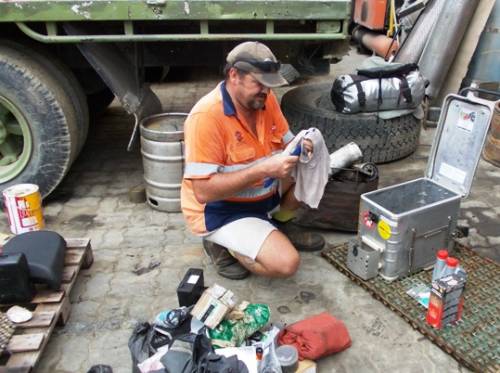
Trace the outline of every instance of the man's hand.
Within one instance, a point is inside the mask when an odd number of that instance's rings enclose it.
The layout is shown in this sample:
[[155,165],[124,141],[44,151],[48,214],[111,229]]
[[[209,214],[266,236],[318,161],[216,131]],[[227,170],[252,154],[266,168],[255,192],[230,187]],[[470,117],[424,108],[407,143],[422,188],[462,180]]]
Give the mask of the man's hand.
[[278,154],[266,160],[261,163],[260,166],[265,174],[269,177],[274,178],[282,179],[290,175],[293,169],[296,165],[298,161],[299,157],[297,156],[291,156],[280,154]]
[[228,173],[216,173],[205,179],[192,179],[193,191],[198,202],[203,203],[220,200],[230,197],[243,190],[266,178],[275,179],[281,179],[289,176],[298,161],[298,156],[291,156],[279,154],[266,159],[266,160],[248,168]]
[[297,163],[299,158],[298,156],[291,156],[283,154],[277,154],[251,167],[237,171],[226,173],[216,173],[205,179],[192,179],[193,190],[196,198],[200,203],[206,203],[227,198],[232,196],[241,191],[264,179],[282,179],[288,177]]

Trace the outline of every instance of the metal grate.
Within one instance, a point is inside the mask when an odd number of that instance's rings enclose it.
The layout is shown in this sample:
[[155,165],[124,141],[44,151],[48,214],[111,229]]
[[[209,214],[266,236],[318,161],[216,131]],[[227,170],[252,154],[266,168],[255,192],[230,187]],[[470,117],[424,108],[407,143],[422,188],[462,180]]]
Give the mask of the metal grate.
[[405,292],[418,283],[431,283],[431,271],[423,271],[394,282],[387,282],[379,276],[369,281],[365,281],[357,277],[346,268],[347,251],[348,247],[347,243],[326,248],[321,254],[340,271],[366,290],[374,297],[406,320],[415,329],[419,331],[462,364],[469,368],[479,372],[500,372],[500,331],[498,327],[500,323],[500,288],[497,284],[500,280],[500,265],[490,259],[481,257],[465,246],[455,242],[455,255],[468,274],[466,289],[464,293],[465,300],[462,320],[456,325],[437,330],[428,325],[425,320],[426,309]]

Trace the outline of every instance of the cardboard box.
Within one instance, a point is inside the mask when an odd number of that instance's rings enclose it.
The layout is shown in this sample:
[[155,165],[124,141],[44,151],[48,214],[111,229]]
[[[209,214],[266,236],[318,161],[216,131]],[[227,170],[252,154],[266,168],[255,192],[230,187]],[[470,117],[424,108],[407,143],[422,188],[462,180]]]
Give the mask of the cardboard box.
[[205,324],[208,328],[213,329],[218,325],[236,304],[236,299],[233,292],[230,291],[221,286],[215,284],[204,291],[204,292],[191,312],[191,315]]
[[461,319],[463,304],[463,292],[467,278],[462,274],[458,273],[445,277],[433,282],[430,297],[428,311],[426,317],[427,323],[435,328],[440,329],[447,324],[455,322]]

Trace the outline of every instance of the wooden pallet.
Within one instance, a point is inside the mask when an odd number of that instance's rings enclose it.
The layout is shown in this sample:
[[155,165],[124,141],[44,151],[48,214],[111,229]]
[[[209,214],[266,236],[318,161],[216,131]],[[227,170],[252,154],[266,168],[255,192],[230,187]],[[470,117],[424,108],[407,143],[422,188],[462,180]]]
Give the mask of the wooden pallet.
[[0,366],[0,373],[5,371],[12,372],[28,372],[33,369],[40,359],[42,353],[54,329],[56,324],[65,325],[69,317],[71,307],[69,299],[69,295],[76,281],[77,276],[81,269],[88,269],[94,261],[89,238],[78,238],[76,239],[66,239],[67,245],[61,288],[59,292],[46,289],[38,290],[30,305],[34,307],[32,319],[25,323],[16,325],[16,330],[9,343],[7,349],[10,354],[5,365]]

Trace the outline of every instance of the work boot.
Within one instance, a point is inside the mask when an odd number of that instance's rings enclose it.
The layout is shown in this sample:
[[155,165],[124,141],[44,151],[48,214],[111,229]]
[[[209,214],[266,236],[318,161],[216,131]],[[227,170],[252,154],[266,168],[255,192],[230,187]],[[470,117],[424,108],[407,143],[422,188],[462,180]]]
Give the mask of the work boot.
[[249,276],[250,272],[239,263],[237,259],[232,256],[226,248],[220,245],[210,241],[203,239],[203,247],[205,252],[210,258],[213,264],[215,265],[217,273],[223,277],[230,279],[235,280],[243,279]]
[[284,234],[285,234],[290,241],[298,251],[309,252],[317,251],[322,249],[325,245],[325,240],[321,234],[313,232],[306,231],[302,228],[298,226],[291,221],[283,223],[275,220],[276,225],[279,230]]

